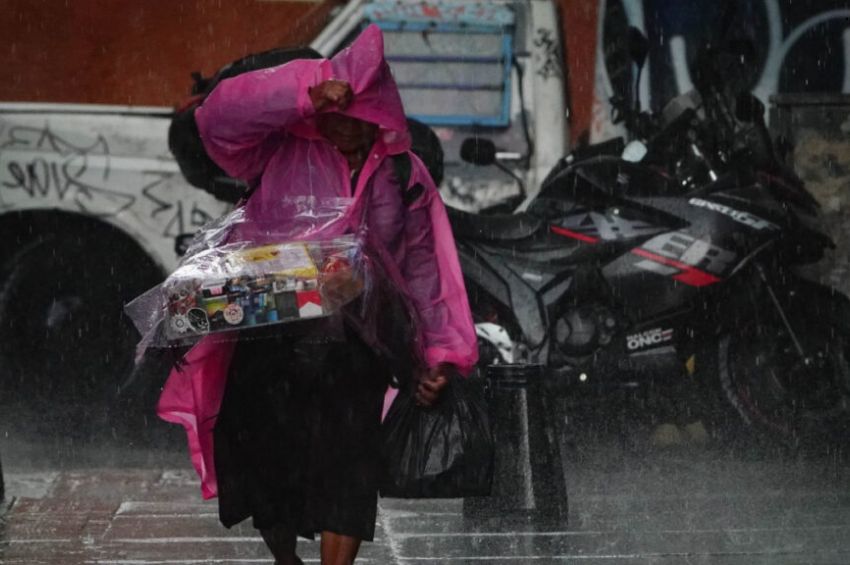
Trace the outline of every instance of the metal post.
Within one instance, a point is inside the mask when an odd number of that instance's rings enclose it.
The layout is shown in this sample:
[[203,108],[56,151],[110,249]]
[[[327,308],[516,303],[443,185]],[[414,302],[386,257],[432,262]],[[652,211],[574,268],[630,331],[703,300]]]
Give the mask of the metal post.
[[494,365],[487,368],[486,373],[491,422],[496,445],[494,482],[491,496],[464,499],[464,517],[468,519],[515,518],[566,522],[568,505],[564,472],[559,455],[558,436],[555,432],[555,416],[551,400],[544,392],[545,367],[541,365]]

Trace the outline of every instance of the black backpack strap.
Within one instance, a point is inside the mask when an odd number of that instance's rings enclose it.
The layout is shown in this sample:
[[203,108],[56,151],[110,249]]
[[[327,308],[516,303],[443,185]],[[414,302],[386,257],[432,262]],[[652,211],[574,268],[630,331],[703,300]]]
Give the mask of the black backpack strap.
[[391,156],[395,177],[402,192],[402,201],[407,208],[420,197],[424,192],[425,188],[421,183],[417,183],[413,186],[409,186],[412,173],[412,163],[409,153],[406,152],[397,154]]

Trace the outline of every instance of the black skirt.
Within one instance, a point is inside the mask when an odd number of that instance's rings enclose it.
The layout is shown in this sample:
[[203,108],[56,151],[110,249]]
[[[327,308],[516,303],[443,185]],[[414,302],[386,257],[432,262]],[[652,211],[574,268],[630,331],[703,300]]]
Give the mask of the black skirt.
[[272,338],[241,340],[236,347],[218,420],[214,431],[215,465],[218,479],[220,520],[228,528],[252,516],[254,528],[263,529],[279,524],[311,540],[316,532],[327,531],[372,541],[376,519],[380,448],[380,416],[389,374],[371,350],[349,331],[343,341],[320,342],[314,337],[303,338],[280,334]]

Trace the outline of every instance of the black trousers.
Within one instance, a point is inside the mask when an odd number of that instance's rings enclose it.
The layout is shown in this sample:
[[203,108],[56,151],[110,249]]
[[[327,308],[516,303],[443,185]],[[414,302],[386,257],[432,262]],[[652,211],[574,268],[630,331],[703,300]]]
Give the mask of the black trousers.
[[239,341],[234,355],[222,405],[214,433],[215,465],[218,479],[220,520],[227,528],[252,516],[254,528],[263,529],[280,524],[311,540],[316,532],[329,531],[370,541],[374,538],[380,465],[380,416],[389,374],[371,350],[349,331],[345,341],[320,343],[314,338],[299,338],[286,335]]

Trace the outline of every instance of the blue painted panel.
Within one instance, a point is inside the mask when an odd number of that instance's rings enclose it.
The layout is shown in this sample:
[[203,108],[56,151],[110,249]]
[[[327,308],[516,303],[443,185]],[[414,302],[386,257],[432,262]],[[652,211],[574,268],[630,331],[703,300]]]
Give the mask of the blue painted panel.
[[465,2],[427,1],[412,3],[401,3],[394,1],[388,1],[376,0],[367,5],[364,9],[367,18],[373,21],[415,22],[428,24],[439,23],[471,24],[497,26],[509,26],[514,24],[515,19],[513,11],[507,7],[489,2]]

